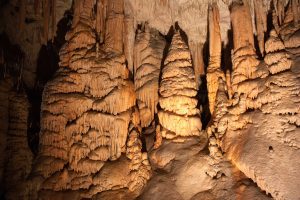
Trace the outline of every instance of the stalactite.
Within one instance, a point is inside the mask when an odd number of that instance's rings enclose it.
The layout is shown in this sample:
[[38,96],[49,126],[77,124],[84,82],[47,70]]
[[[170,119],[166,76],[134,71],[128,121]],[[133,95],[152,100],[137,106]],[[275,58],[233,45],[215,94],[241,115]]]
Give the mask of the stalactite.
[[[248,79],[253,79],[259,77],[263,77],[267,76],[269,72],[267,68],[263,65],[259,65],[260,61],[258,60],[255,52],[251,18],[248,5],[247,4],[243,5],[244,4],[233,3],[231,10],[231,18],[233,30],[233,36],[234,50],[232,53],[233,72],[232,73],[232,86],[233,92],[236,92],[236,86],[241,82]],[[245,20],[239,20],[243,18]]]
[[107,1],[105,0],[99,0],[98,2],[97,0],[97,5],[96,22],[96,30],[99,37],[99,42],[102,43],[103,43],[104,39],[105,29],[106,13]]
[[162,131],[162,137],[169,139],[174,139],[178,137],[199,136],[201,133],[201,127],[202,125],[199,116],[200,111],[196,108],[197,100],[193,101],[196,103],[191,106],[187,102],[192,102],[197,93],[197,86],[195,80],[195,76],[191,61],[191,55],[187,46],[181,38],[179,31],[176,31],[172,39],[171,45],[164,63],[164,67],[162,71],[162,79],[160,83],[160,90],[159,88],[160,96],[159,103],[162,109],[158,112],[159,122],[162,127],[167,130]]
[[218,79],[220,78],[224,80],[225,82],[225,77],[223,72],[221,70],[221,41],[220,24],[219,26],[220,19],[219,10],[217,4],[212,4],[209,8],[209,54],[210,52],[209,59],[209,64],[207,70],[207,75],[206,75],[208,91],[209,105],[210,112],[213,114],[215,105],[216,97],[218,89],[219,82]]
[[105,47],[106,51],[109,51],[119,53],[123,53],[123,36],[124,16],[124,4],[123,0],[110,0],[109,2],[108,0],[107,13],[106,21],[105,34]]
[[[233,32],[234,44],[234,50],[240,49],[242,47],[250,45],[252,49],[253,47],[254,49],[254,44],[253,29],[251,20],[251,16],[248,4],[242,4],[236,3],[234,2],[231,7],[231,13],[230,13],[233,29],[236,30],[236,28],[240,28],[240,31],[235,31]],[[243,19],[245,20],[240,20]]]
[[264,54],[264,35],[267,30],[267,15],[266,10],[264,7],[263,1],[259,0],[254,0],[255,17],[256,25],[257,35],[259,46],[260,51],[263,56]]
[[154,115],[157,111],[156,109],[158,101],[158,92],[159,78],[161,62],[163,56],[163,52],[165,44],[164,38],[156,31],[148,28],[147,23],[143,30],[138,30],[135,43],[134,54],[135,55],[134,62],[135,69],[134,70],[135,88],[138,102],[139,112],[140,110],[141,126],[147,128],[154,119]]
[[201,83],[201,76],[205,75],[205,70],[203,58],[203,44],[199,43],[190,42],[189,46],[191,51],[193,63],[196,79],[197,86],[199,87]]
[[135,33],[134,24],[134,20],[132,17],[128,16],[124,18],[124,52],[127,62],[128,67],[130,72],[133,73],[134,54]]

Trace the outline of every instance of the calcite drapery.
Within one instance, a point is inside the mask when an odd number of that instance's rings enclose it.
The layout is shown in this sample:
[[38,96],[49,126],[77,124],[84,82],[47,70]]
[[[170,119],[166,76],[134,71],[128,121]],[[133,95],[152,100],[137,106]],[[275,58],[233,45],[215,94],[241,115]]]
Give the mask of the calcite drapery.
[[158,96],[159,78],[161,65],[161,61],[163,56],[163,51],[165,46],[165,42],[163,37],[156,31],[148,28],[146,23],[143,30],[138,30],[136,38],[135,46],[134,51],[134,80],[135,88],[137,99],[137,104],[139,109],[141,122],[141,127],[147,127],[154,119],[154,115],[157,111]]
[[[98,47],[95,21],[94,14],[95,0],[78,1],[75,4],[75,12],[71,31],[66,34],[67,44],[60,50],[60,68],[53,80],[46,85],[43,95],[41,125],[40,152],[34,170],[35,174],[42,176],[41,189],[53,191],[74,190],[81,190],[80,197],[89,198],[104,191],[129,187],[129,190],[141,189],[149,177],[149,166],[142,170],[144,165],[140,164],[137,169],[131,169],[132,160],[123,159],[121,153],[126,153],[126,145],[129,123],[132,117],[132,107],[137,103],[133,84],[129,79],[129,71],[125,64],[125,57],[123,53],[122,28],[115,30],[115,26],[122,27],[123,0],[108,1],[105,32],[104,51]],[[105,171],[116,170],[105,164],[109,160],[118,162],[125,167],[118,178],[126,177],[128,173],[141,169],[142,171],[121,182],[108,180],[114,173],[105,174]],[[134,162],[147,160],[144,154],[143,158],[135,158]],[[140,148],[132,153],[142,153]],[[139,181],[139,187],[128,185],[136,185]],[[145,178],[140,179],[143,174]],[[98,31],[102,35],[102,30]],[[140,140],[136,135],[136,140]]]
[[159,122],[163,129],[160,133],[162,137],[169,139],[191,136],[200,136],[202,126],[199,115],[200,111],[196,108],[198,100],[195,97],[197,93],[197,85],[195,81],[195,76],[191,61],[191,55],[189,49],[182,39],[179,31],[177,29],[173,36],[171,44],[166,58],[164,62],[164,66],[162,70],[162,74],[159,91],[160,95],[159,104],[162,109],[158,112]]

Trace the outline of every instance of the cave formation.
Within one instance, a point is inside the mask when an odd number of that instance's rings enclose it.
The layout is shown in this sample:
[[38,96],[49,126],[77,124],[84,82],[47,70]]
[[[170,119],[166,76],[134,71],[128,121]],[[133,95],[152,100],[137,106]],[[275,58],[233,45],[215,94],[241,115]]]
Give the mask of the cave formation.
[[300,0],[31,0],[1,0],[0,6],[0,199],[13,200],[57,199],[150,200],[300,200],[300,10]]

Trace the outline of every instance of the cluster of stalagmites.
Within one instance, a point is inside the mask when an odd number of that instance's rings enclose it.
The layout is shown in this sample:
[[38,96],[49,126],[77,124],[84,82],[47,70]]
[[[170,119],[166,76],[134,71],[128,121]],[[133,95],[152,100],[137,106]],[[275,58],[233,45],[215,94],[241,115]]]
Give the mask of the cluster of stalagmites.
[[[264,62],[257,59],[254,47],[252,31],[251,18],[246,4],[236,4],[232,6],[231,14],[231,18],[233,29],[234,49],[232,57],[233,65],[232,81],[233,99],[226,101],[229,95],[225,94],[223,88],[219,88],[215,108],[217,114],[213,120],[214,123],[217,128],[212,131],[215,137],[209,141],[211,146],[218,145],[227,156],[240,170],[257,183],[259,187],[271,194],[276,199],[296,199],[300,196],[297,188],[299,185],[299,180],[294,177],[299,166],[299,137],[296,132],[299,132],[299,109],[300,105],[299,98],[300,84],[299,67],[299,63],[295,63],[292,67],[292,62],[284,44],[277,34],[275,30],[271,30],[269,39],[265,43],[266,56],[264,58]],[[291,173],[283,173],[284,169],[289,169]],[[285,161],[286,165],[277,165]],[[212,156],[217,150],[213,149]],[[290,20],[290,27],[293,22]],[[298,46],[299,42],[293,45]],[[243,20],[241,25],[241,17]],[[280,182],[276,182],[279,178]]]
[[[199,45],[191,43],[189,47],[183,39],[181,31],[176,29],[169,47],[164,55],[166,44],[165,38],[145,22],[133,34],[133,19],[124,16],[124,0],[99,1],[91,0],[82,1],[78,0],[74,2],[74,16],[71,30],[66,35],[66,43],[60,52],[60,67],[56,74],[44,89],[41,111],[40,151],[34,163],[31,180],[27,181],[32,156],[27,146],[26,133],[27,103],[24,96],[15,94],[8,98],[3,94],[10,91],[0,85],[0,120],[2,124],[0,141],[1,162],[5,160],[3,157],[6,146],[12,147],[5,155],[11,158],[7,163],[0,162],[0,179],[4,180],[7,199],[22,198],[33,198],[34,189],[39,191],[39,198],[49,199],[61,194],[71,192],[75,199],[89,198],[102,199],[118,197],[132,199],[140,195],[151,176],[151,166],[148,160],[148,153],[151,155],[151,164],[156,167],[173,173],[171,178],[177,177],[174,183],[185,200],[197,195],[197,179],[193,179],[195,188],[191,188],[186,172],[198,175],[212,185],[212,179],[222,179],[222,170],[211,169],[222,163],[226,155],[238,169],[276,199],[287,199],[296,200],[300,195],[298,191],[299,147],[300,103],[299,99],[300,87],[300,71],[298,66],[292,63],[292,53],[299,52],[299,26],[296,14],[300,5],[294,0],[285,13],[283,5],[278,1],[274,1],[276,19],[268,40],[264,41],[266,29],[265,5],[260,1],[254,0],[256,25],[259,49],[263,59],[259,60],[256,52],[249,3],[233,2],[231,6],[231,20],[233,32],[232,72],[221,70],[221,53],[222,45],[220,27],[220,16],[217,4],[209,5],[209,60],[206,76],[210,111],[212,116],[206,131],[202,131],[202,126],[197,96],[200,82],[199,77],[202,72],[198,66],[203,65]],[[145,152],[141,140],[143,130],[155,127],[156,134],[155,143],[145,147],[149,152]],[[206,132],[209,138],[208,146],[211,156],[196,157],[202,149],[199,141]],[[205,161],[205,165],[200,165],[197,159]],[[125,189],[131,196],[122,195]],[[199,171],[198,165],[208,172]],[[182,166],[171,161],[183,162]],[[196,163],[195,170],[189,166]],[[284,173],[287,168],[292,173]],[[181,155],[182,151],[188,155]],[[201,192],[207,190],[200,188]]]
[[[89,198],[103,191],[127,188],[131,191],[140,190],[149,178],[150,172],[146,154],[142,154],[139,136],[139,132],[132,130],[129,135],[129,125],[133,118],[132,114],[136,99],[133,83],[129,79],[129,71],[125,64],[125,57],[121,53],[118,31],[111,30],[119,19],[118,15],[114,18],[111,14],[122,7],[122,1],[113,1],[108,6],[108,16],[106,33],[105,38],[109,38],[103,46],[106,51],[102,51],[97,43],[94,28],[93,13],[94,1],[75,2],[75,14],[71,30],[66,36],[67,42],[60,52],[60,68],[53,80],[46,85],[44,92],[42,105],[41,118],[40,152],[34,170],[35,175],[40,175],[42,179],[40,190],[62,191],[67,190],[81,190],[81,196]],[[122,168],[119,175],[115,174],[119,167],[114,168],[107,162],[117,160]],[[129,159],[120,158],[126,154]]]

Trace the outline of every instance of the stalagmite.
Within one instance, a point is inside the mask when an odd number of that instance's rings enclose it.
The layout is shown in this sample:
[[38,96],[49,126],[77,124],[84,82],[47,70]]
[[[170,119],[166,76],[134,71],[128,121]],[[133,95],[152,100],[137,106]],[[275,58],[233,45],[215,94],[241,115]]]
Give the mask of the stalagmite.
[[285,49],[285,47],[283,43],[278,36],[275,30],[270,31],[270,37],[266,43],[266,52],[267,54],[264,59],[265,62],[268,66],[270,73],[275,74],[286,70],[291,68],[292,61],[291,60],[289,55]]
[[[144,186],[150,175],[150,168],[136,168],[139,172],[123,182],[108,182],[116,177],[113,173],[104,174],[106,170],[116,170],[111,168],[119,163],[125,168],[119,176],[124,177],[134,172],[130,167],[136,160],[126,160],[122,154],[126,152],[126,145],[129,124],[132,117],[132,108],[136,102],[136,96],[134,90],[134,85],[129,79],[129,72],[125,63],[125,57],[122,53],[122,36],[123,32],[122,28],[114,29],[123,26],[123,1],[116,0],[108,2],[108,15],[104,45],[96,48],[99,44],[97,40],[102,33],[102,29],[96,29],[95,21],[100,20],[94,17],[95,0],[75,1],[75,13],[71,30],[66,35],[67,42],[60,51],[60,68],[56,74],[55,78],[46,85],[44,91],[41,112],[40,151],[34,166],[33,174],[41,176],[42,180],[39,193],[46,195],[48,191],[80,190],[80,198],[90,198],[102,192],[126,188],[136,195]],[[136,150],[132,154],[133,158],[141,154],[141,148],[132,147]],[[107,160],[117,162],[111,166]],[[143,162],[141,157],[138,162]]]
[[148,160],[148,157],[146,152],[142,152],[142,143],[140,139],[140,135],[141,127],[139,127],[139,123],[140,121],[138,118],[138,114],[139,116],[137,109],[133,113],[132,122],[131,120],[129,137],[127,141],[127,145],[126,156],[131,160],[130,171],[129,178],[130,176],[130,181],[128,185],[130,191],[140,191],[144,188],[143,187],[147,182],[150,178],[151,174],[151,168],[150,164]]
[[215,105],[216,97],[218,89],[219,82],[219,78],[223,79],[225,82],[225,77],[223,72],[221,70],[221,36],[219,23],[220,19],[219,12],[217,4],[214,4],[209,7],[209,54],[210,52],[209,59],[209,64],[207,70],[207,75],[206,75],[208,91],[209,104],[209,108],[212,115],[213,114]]
[[156,31],[151,29],[151,31],[145,24],[144,30],[138,30],[135,44],[134,53],[135,58],[134,59],[134,76],[135,88],[137,99],[137,103],[139,108],[141,121],[141,126],[145,127],[149,126],[154,119],[154,115],[157,111],[158,95],[158,90],[160,70],[162,57],[165,44],[164,38]]
[[194,99],[197,93],[197,85],[195,81],[195,76],[191,61],[191,55],[189,49],[182,39],[178,29],[173,36],[170,48],[169,48],[167,56],[164,62],[164,67],[162,71],[162,77],[159,90],[160,94],[159,103],[162,109],[158,112],[159,122],[163,128],[162,137],[169,139],[173,139],[178,137],[199,136],[201,133],[201,129],[202,125],[199,116],[200,112],[196,107],[198,100]]
[[223,120],[223,116],[227,113],[227,105],[228,99],[224,80],[220,79],[218,79],[218,90],[216,96],[217,97],[215,103],[215,113],[210,124],[210,125],[207,130],[209,137],[209,147],[210,155],[215,158],[220,158],[222,157],[222,153],[220,149],[220,138],[222,138],[226,130],[226,120]]

